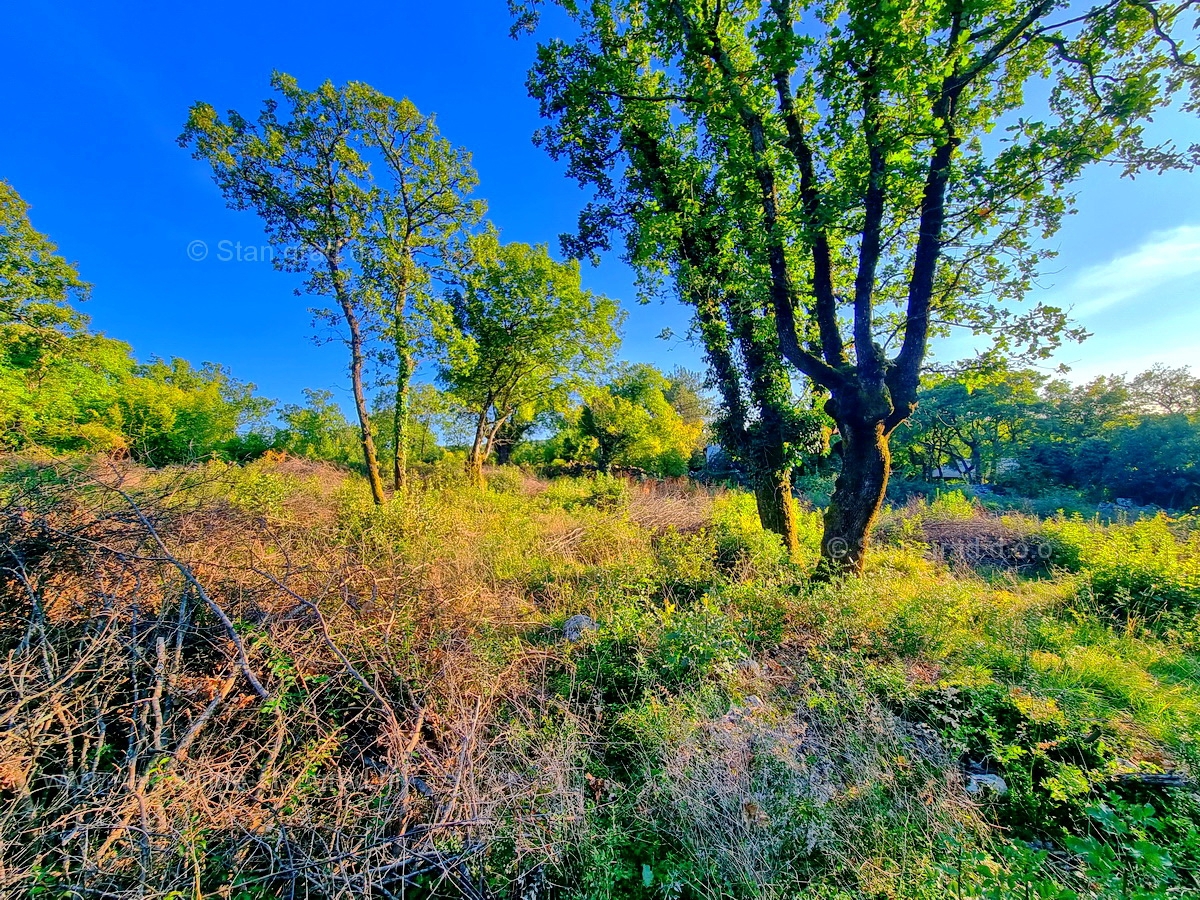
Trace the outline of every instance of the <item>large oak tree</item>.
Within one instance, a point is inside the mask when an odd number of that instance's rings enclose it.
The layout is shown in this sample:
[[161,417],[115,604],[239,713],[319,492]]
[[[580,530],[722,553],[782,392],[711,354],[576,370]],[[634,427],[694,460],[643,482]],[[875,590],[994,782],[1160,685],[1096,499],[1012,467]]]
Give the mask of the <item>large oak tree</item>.
[[[602,248],[613,231],[623,232],[631,261],[673,277],[685,302],[692,303],[711,363],[736,352],[734,312],[748,309],[751,327],[766,319],[774,336],[754,343],[756,352],[772,353],[829,394],[826,410],[836,423],[842,468],[826,517],[822,568],[828,573],[862,569],[869,531],[884,496],[889,470],[889,436],[913,411],[930,340],[957,325],[994,337],[999,352],[1043,354],[1072,332],[1062,311],[1045,305],[1020,306],[1046,253],[1038,239],[1054,232],[1071,204],[1070,185],[1089,164],[1105,160],[1132,172],[1188,164],[1187,153],[1148,140],[1144,127],[1154,112],[1180,97],[1194,110],[1200,81],[1194,54],[1184,42],[1196,3],[1112,0],[1089,10],[1062,0],[745,0],[601,0],[585,5],[563,1],[578,33],[542,43],[528,84],[550,123],[538,137],[552,154],[568,159],[570,174],[595,191],[571,246],[579,253]],[[519,26],[536,27],[536,5],[516,4]],[[709,280],[707,292],[694,289],[702,274]]]

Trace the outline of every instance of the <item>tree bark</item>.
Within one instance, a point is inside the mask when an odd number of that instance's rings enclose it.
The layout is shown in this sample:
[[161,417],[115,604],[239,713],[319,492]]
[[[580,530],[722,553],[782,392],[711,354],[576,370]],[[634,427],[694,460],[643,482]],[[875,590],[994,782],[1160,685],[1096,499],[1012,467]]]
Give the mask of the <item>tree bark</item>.
[[409,412],[408,404],[412,371],[412,360],[406,346],[402,348],[397,340],[397,381],[394,399],[393,418],[393,445],[394,449],[393,470],[393,488],[398,492],[403,490],[407,481],[407,439]]
[[481,489],[486,488],[486,480],[483,473],[483,467],[485,455],[485,442],[486,410],[478,417],[473,443],[468,455],[467,464],[468,477],[473,485]]
[[[407,445],[408,401],[413,362],[405,319],[408,288],[407,273],[401,276],[393,313],[393,341],[396,358],[396,383],[393,413],[393,487],[397,493],[404,489],[407,477]],[[411,261],[406,257],[404,261],[406,265]]]
[[754,479],[754,491],[759,518],[764,528],[780,536],[789,554],[794,556],[799,550],[798,528],[795,499],[792,493],[790,470],[785,469],[760,472]]
[[883,503],[890,471],[889,437],[882,419],[871,417],[856,417],[852,420],[837,417],[838,432],[842,443],[842,468],[837,478],[830,504],[825,513],[821,558],[817,572],[818,578],[827,579],[846,574],[858,574],[862,572],[871,529]]
[[341,273],[337,265],[331,261],[329,269],[336,296],[343,313],[349,333],[349,346],[351,354],[350,373],[355,406],[360,426],[360,437],[367,476],[375,505],[384,505],[385,498],[363,383],[364,346],[360,322],[352,301],[341,281]]

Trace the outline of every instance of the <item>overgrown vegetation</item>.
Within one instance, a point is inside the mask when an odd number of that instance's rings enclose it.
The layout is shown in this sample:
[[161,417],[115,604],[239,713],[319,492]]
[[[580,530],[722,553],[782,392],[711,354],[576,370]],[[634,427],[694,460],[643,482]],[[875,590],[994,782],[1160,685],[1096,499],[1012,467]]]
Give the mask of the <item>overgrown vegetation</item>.
[[[1066,4],[716,4],[563,0],[573,37],[542,44],[528,86],[549,122],[538,138],[593,194],[566,251],[593,256],[620,233],[645,295],[669,286],[693,312],[709,375],[614,361],[624,313],[542,244],[503,243],[484,214],[468,152],[442,138],[432,118],[357,81],[308,90],[279,72],[256,121],[195,103],[180,141],[209,165],[228,204],[261,215],[276,268],[294,274],[347,347],[354,425],[326,390],[279,409],[218,364],[137,359],[77,311],[90,286],[30,222],[26,203],[0,180],[0,898],[55,900],[349,900],[353,898],[823,900],[1163,900],[1200,894],[1200,519],[1200,392],[1200,379],[1163,366],[1074,386],[1011,365],[1084,335],[1056,306],[1018,312],[1054,232],[1072,203],[1068,188],[1093,161],[1120,161],[1127,173],[1193,167],[1195,152],[1148,143],[1142,126],[1171,105],[1194,109],[1200,82],[1182,7],[1122,0],[1083,11]],[[993,342],[975,361],[929,372],[928,343],[958,326]],[[513,2],[518,31],[536,25],[539,3]],[[438,383],[413,383],[424,362]]]
[[[959,494],[889,512],[881,528],[880,551],[865,576],[816,586],[809,579],[820,553],[820,515],[800,513],[801,555],[789,559],[778,536],[761,530],[751,494],[599,476],[546,482],[497,469],[486,492],[464,483],[461,467],[376,507],[361,476],[292,458],[158,470],[81,458],[56,462],[12,455],[3,464],[0,635],[5,656],[0,889],[6,896],[273,897],[688,897],[1182,897],[1200,889],[1200,806],[1192,780],[1200,737],[1197,625],[1200,595],[1200,530],[1190,518],[1120,523],[988,515]],[[590,619],[566,639],[562,625],[579,614]]]

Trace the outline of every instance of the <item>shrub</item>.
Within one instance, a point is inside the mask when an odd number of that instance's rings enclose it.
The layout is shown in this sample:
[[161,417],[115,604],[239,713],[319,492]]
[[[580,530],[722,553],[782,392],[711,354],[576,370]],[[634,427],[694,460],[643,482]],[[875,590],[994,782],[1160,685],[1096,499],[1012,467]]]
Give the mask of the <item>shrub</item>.
[[661,612],[661,629],[653,661],[665,682],[672,685],[697,682],[712,674],[726,674],[732,671],[735,663],[749,655],[748,649],[736,630],[736,624],[709,596],[699,603],[685,608],[678,608],[668,603]]
[[1171,624],[1195,616],[1200,610],[1200,536],[1193,534],[1185,541],[1180,541],[1171,529],[1171,520],[1161,515],[1133,523],[1104,526],[1077,518],[1052,520],[1046,523],[1044,530],[1054,541],[1053,560],[1067,569],[1084,574],[1087,595],[1099,609],[1122,618],[1135,618],[1157,623]]
[[716,544],[716,558],[718,567],[725,573],[737,573],[744,579],[776,576],[787,561],[787,553],[780,537],[763,529],[759,520],[754,497],[747,493],[731,492],[716,500],[713,509],[713,528]]
[[517,495],[524,493],[527,476],[520,468],[512,466],[496,466],[488,469],[486,473],[487,488],[495,493]]
[[607,511],[624,508],[628,504],[629,492],[627,482],[619,477],[601,474],[576,477],[557,477],[541,495],[546,501],[569,511],[582,507],[591,507]]

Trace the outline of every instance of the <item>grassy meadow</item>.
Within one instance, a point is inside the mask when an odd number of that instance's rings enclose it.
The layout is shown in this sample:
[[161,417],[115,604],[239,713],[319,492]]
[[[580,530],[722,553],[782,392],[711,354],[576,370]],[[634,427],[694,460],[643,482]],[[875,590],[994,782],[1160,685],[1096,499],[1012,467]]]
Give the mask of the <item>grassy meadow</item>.
[[792,560],[758,522],[752,495],[688,482],[534,478],[514,466],[492,469],[485,491],[464,483],[459,468],[428,467],[407,492],[376,508],[363,478],[332,466],[274,454],[252,464],[153,469],[112,462],[7,457],[0,485],[0,710],[0,895],[17,898],[735,898],[1166,898],[1200,891],[1200,807],[1192,778],[1200,763],[1200,527],[1190,518],[1115,522],[991,513],[956,492],[887,511],[865,576],[823,584],[811,580],[821,537],[818,512],[802,515],[804,552]]

